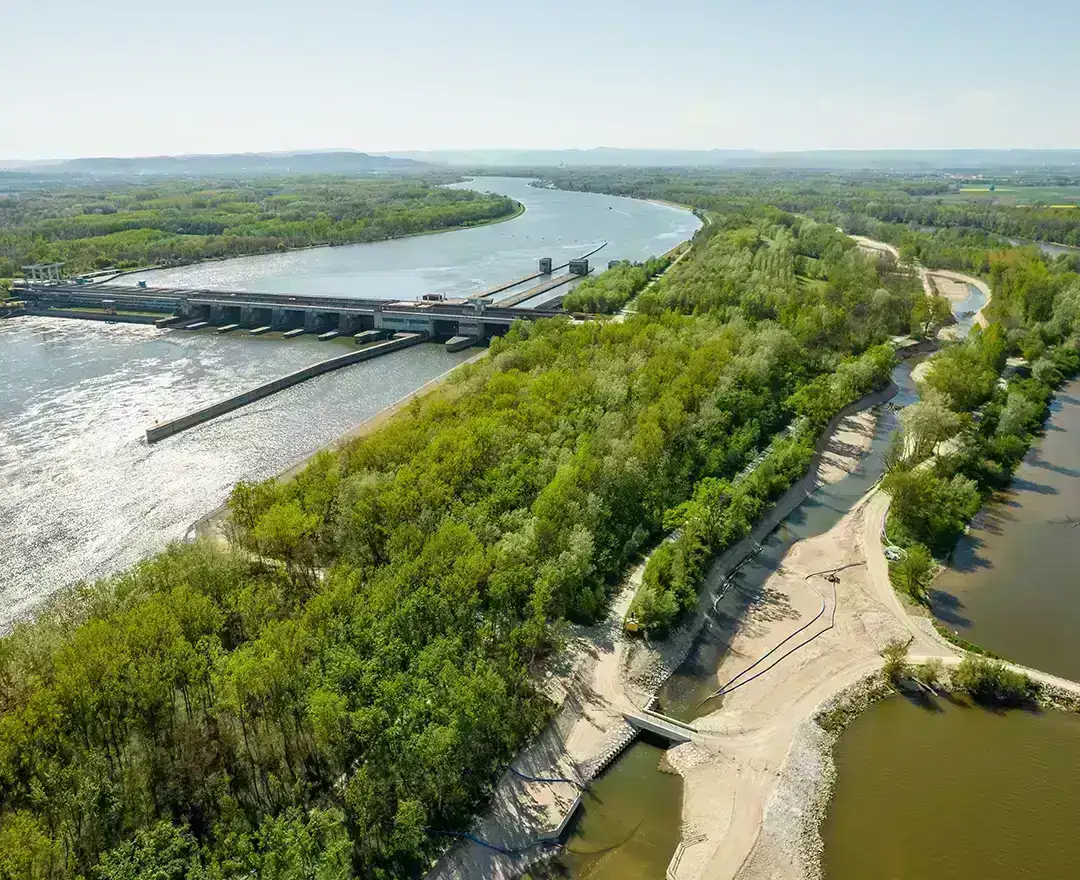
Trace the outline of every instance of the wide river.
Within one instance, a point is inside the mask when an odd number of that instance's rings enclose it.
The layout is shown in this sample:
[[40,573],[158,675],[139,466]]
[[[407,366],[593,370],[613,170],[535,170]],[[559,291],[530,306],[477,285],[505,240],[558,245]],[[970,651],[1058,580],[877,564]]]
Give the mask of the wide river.
[[[142,326],[41,318],[0,320],[0,556],[5,564],[0,583],[0,629],[66,584],[115,572],[185,536],[192,522],[221,504],[236,481],[266,478],[280,472],[470,356],[473,352],[449,354],[439,345],[423,345],[328,374],[149,447],[143,436],[147,426],[341,352],[347,343],[168,330]],[[577,255],[606,240],[610,243],[596,257],[639,259],[665,251],[691,236],[700,224],[690,212],[662,205],[608,196],[536,189],[519,179],[490,178],[472,185],[513,196],[527,207],[521,217],[491,226],[400,240],[240,259],[144,274],[153,285],[212,286],[298,294],[373,294],[396,298],[432,291],[466,292],[534,271],[536,257]]]
[[[405,238],[373,244],[343,246],[210,262],[196,266],[139,273],[118,279],[118,283],[147,282],[149,286],[190,287],[328,296],[358,296],[391,299],[415,299],[426,293],[438,292],[458,297],[535,271],[538,257],[551,256],[556,266],[608,242],[589,262],[601,270],[612,260],[641,260],[663,253],[691,237],[701,223],[689,211],[661,204],[604,195],[535,188],[526,179],[486,177],[453,186],[503,194],[525,205],[527,211],[516,219],[473,229]],[[509,289],[494,299],[511,294]]]
[[1019,663],[1075,680],[1080,680],[1080,640],[1075,629],[1080,621],[1080,527],[1074,526],[1080,507],[1080,380],[1063,387],[1055,397],[1045,435],[1034,443],[1007,490],[978,515],[969,534],[960,540],[949,567],[935,582],[932,596],[936,617],[965,638]]

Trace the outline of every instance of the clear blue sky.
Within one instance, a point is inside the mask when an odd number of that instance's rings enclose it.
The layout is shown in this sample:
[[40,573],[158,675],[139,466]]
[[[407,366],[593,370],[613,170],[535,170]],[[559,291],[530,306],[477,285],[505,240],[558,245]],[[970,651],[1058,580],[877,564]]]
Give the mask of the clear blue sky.
[[825,148],[1080,147],[1080,0],[906,0],[897,4],[840,0],[701,0],[645,3],[640,0],[458,0],[172,0],[0,0],[0,159],[332,148],[378,151],[441,148],[559,148],[600,146],[790,150]]

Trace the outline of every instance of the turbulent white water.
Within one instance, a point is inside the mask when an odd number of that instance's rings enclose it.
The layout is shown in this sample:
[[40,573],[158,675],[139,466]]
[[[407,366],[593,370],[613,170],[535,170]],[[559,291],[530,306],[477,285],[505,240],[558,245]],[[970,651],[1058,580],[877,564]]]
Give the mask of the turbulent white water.
[[437,345],[419,346],[329,374],[151,446],[144,439],[145,427],[342,351],[309,338],[284,342],[253,337],[159,331],[148,327],[28,317],[0,323],[0,554],[5,562],[0,588],[0,625],[26,612],[35,602],[64,584],[117,571],[185,534],[190,523],[222,502],[237,479],[268,478],[471,355],[470,351],[450,355]]

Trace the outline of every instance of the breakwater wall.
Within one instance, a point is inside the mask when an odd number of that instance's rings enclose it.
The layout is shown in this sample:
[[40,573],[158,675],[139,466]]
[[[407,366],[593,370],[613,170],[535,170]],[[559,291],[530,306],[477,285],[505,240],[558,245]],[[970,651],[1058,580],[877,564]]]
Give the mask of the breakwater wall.
[[152,426],[146,430],[147,443],[154,443],[320,375],[353,364],[368,360],[418,344],[428,337],[423,334],[401,334],[400,336],[366,348],[323,361],[181,416]]
[[35,316],[100,321],[112,323],[127,323],[153,325],[161,317],[155,315],[111,314],[70,309],[26,308],[22,313],[28,315]]

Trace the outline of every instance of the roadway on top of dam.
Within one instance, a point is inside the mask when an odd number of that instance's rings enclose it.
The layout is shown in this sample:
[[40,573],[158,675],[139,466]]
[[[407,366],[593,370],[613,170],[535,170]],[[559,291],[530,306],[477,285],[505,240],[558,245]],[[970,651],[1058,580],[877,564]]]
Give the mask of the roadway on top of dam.
[[193,306],[269,308],[300,311],[357,312],[366,314],[401,311],[450,317],[470,317],[480,315],[490,321],[551,317],[565,313],[558,309],[534,309],[518,307],[504,307],[481,300],[412,300],[396,302],[384,299],[362,297],[316,296],[172,288],[136,288],[102,285],[59,284],[55,285],[34,285],[21,290],[18,295],[25,300],[45,304],[67,302],[100,306],[103,302],[111,300],[119,307],[129,304],[157,302],[163,310],[171,309],[186,311]]

